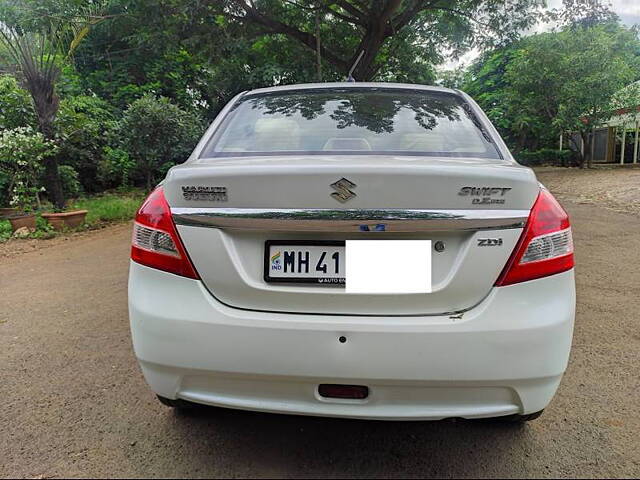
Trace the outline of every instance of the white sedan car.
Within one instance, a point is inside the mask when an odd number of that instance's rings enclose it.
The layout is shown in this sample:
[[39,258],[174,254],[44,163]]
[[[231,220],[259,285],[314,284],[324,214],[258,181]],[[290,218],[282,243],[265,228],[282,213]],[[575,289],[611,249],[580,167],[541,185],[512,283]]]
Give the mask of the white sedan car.
[[533,171],[517,164],[491,123],[472,99],[460,91],[415,85],[374,83],[327,83],[268,88],[241,93],[223,109],[186,162],[173,168],[140,208],[134,227],[129,283],[129,310],[134,349],[147,383],[165,405],[182,408],[200,404],[279,413],[393,420],[499,417],[517,421],[536,419],[553,398],[567,364],[571,345],[575,308],[573,244],[568,216],[551,194],[537,182]]

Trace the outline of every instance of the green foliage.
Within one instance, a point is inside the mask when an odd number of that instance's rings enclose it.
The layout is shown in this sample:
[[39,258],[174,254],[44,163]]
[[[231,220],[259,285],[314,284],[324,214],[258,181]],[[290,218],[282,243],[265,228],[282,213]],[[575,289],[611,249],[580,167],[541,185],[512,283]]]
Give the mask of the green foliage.
[[621,28],[605,25],[588,28],[572,29],[557,33],[537,35],[528,40],[517,53],[514,61],[507,70],[507,78],[513,89],[513,100],[521,113],[520,118],[543,112],[558,131],[587,131],[611,117],[612,106],[611,101],[615,93],[638,77],[638,61],[637,56],[638,40],[635,33]]
[[[63,67],[70,62],[74,53],[93,27],[106,19],[101,13],[103,2],[98,0],[89,2],[48,0],[38,2],[33,0],[24,0],[20,2],[4,2],[0,7],[0,45],[2,49],[4,65],[9,65],[17,71],[22,83],[31,96],[38,122],[38,128],[45,138],[51,140],[55,138],[55,121],[59,107],[59,97],[56,90]],[[54,156],[44,157],[47,194],[59,210],[63,208],[65,201],[61,186],[57,160]]]
[[173,165],[186,159],[202,134],[204,129],[202,121],[192,113],[184,111],[164,97],[157,98],[151,95],[146,95],[132,103],[124,113],[120,124],[119,133],[122,144],[136,162],[137,169],[144,178],[147,189],[151,189],[160,175]]
[[576,166],[577,164],[576,153],[571,150],[566,150],[559,151],[558,149],[544,148],[536,151],[522,150],[516,154],[516,158],[519,163],[528,166],[550,165],[559,166]]
[[484,55],[469,69],[463,88],[475,98],[516,152],[523,150],[536,151],[542,148],[554,148],[561,132],[580,132],[586,135],[594,126],[608,120],[614,107],[613,100],[617,91],[640,77],[640,43],[637,30],[624,28],[616,23],[605,23],[586,27],[579,23],[561,31],[534,35]]
[[[87,229],[100,228],[104,223],[126,221],[133,219],[145,196],[144,190],[135,189],[126,192],[114,193],[107,193],[94,196],[76,199],[69,204],[69,209],[85,209],[89,211],[86,218],[85,225],[78,229]],[[51,238],[57,234],[46,220],[36,215],[36,231],[30,234],[27,238]],[[0,242],[10,239],[13,234],[9,220],[0,220]]]
[[509,93],[510,85],[505,77],[507,67],[513,59],[518,43],[483,54],[471,67],[470,67],[463,82],[462,88],[478,102],[492,122],[511,146],[516,143],[517,133],[511,114],[513,109],[509,99]]
[[73,209],[84,209],[88,210],[86,221],[89,227],[96,226],[101,223],[105,222],[122,221],[133,219],[145,196],[144,192],[140,190],[133,190],[125,193],[109,193],[85,198],[81,198],[73,202],[69,207]]
[[39,185],[39,179],[42,159],[55,153],[55,145],[50,141],[45,139],[41,133],[35,131],[29,127],[20,127],[0,132],[0,169],[10,180],[10,205],[16,207],[25,212],[29,212],[34,208],[36,201],[36,196],[42,189]]
[[[56,233],[48,222],[39,215],[36,215],[36,230],[30,233],[26,238],[35,239],[45,239],[54,237]],[[8,220],[0,220],[0,243],[8,240],[12,237],[13,233],[11,225]]]
[[11,238],[12,232],[12,228],[10,222],[7,220],[0,220],[0,242],[1,242],[5,241]]
[[136,163],[130,156],[128,152],[122,149],[106,146],[103,151],[103,157],[98,167],[98,178],[103,186],[107,188],[126,187],[131,184],[131,178],[136,167]]
[[[274,85],[320,81],[342,81],[360,50],[366,53],[354,74],[357,79],[434,84],[436,65],[474,48],[486,49],[479,60],[468,69],[442,73],[441,84],[468,91],[479,103],[523,162],[562,162],[552,155],[561,130],[584,130],[608,116],[610,109],[633,106],[636,93],[622,93],[611,103],[612,92],[640,77],[640,45],[636,31],[620,27],[616,18],[602,2],[587,0],[563,0],[563,9],[554,14],[562,30],[519,39],[519,32],[543,18],[542,0],[454,0],[446,2],[355,0],[320,2],[316,0],[226,0],[222,1],[170,0],[12,0],[0,4],[0,22],[18,37],[8,37],[0,51],[0,63],[20,63],[20,53],[10,51],[11,41],[45,54],[15,70],[19,82],[12,75],[0,75],[0,130],[31,126],[39,129],[58,146],[55,162],[43,159],[48,165],[59,163],[64,193],[68,196],[97,193],[105,189],[145,185],[150,188],[170,166],[185,160],[203,131],[205,120],[211,120],[232,97],[244,90]],[[14,173],[0,172],[0,204],[10,202],[9,188],[15,188]],[[25,80],[28,69],[46,83],[42,92]],[[47,197],[57,203],[51,180],[50,168],[47,172]],[[320,44],[320,73],[316,59],[317,36]]]
[[5,129],[12,129],[17,127],[36,126],[37,122],[34,110],[28,92],[20,87],[15,77],[8,75],[0,75],[0,130]]
[[79,176],[77,171],[72,167],[68,165],[59,165],[59,171],[62,184],[62,188],[66,198],[74,198],[79,196],[83,191],[81,183],[79,181]]
[[10,198],[10,194],[9,190],[11,186],[11,175],[5,172],[0,169],[0,207],[9,207]]
[[59,157],[61,165],[70,165],[78,174],[78,179],[84,190],[91,193],[99,191],[103,188],[97,181],[98,168],[102,158],[104,148],[113,140],[117,123],[111,107],[103,100],[94,95],[80,95],[76,96],[69,96],[61,101],[59,113],[56,122],[56,134],[57,140],[60,145]]
[[[166,97],[185,111],[195,111],[209,120],[238,92],[259,87],[315,81],[342,81],[361,49],[367,52],[353,75],[359,80],[395,81],[430,84],[435,80],[434,66],[450,56],[458,56],[471,48],[495,45],[517,36],[522,29],[529,27],[538,19],[542,4],[542,0],[455,0],[448,2],[349,0],[338,2],[318,2],[314,0],[230,0],[216,1],[166,0],[111,0],[108,11],[114,17],[97,26],[75,52],[75,61],[83,86],[121,110],[146,94]],[[317,72],[315,35],[320,39],[321,57],[321,73]]]
[[36,230],[29,235],[29,238],[45,239],[54,237],[56,233],[50,223],[39,215],[36,215]]

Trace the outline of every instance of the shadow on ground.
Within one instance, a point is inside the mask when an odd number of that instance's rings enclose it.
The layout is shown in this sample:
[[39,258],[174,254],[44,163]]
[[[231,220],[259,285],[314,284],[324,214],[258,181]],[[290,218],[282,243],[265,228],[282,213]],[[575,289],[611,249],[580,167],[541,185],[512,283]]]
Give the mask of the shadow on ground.
[[[504,462],[511,462],[522,452],[514,453],[514,446],[531,441],[528,425],[508,424],[482,421],[448,420],[433,422],[390,422],[306,417],[246,412],[207,407],[193,412],[167,412],[165,435],[171,435],[175,443],[184,443],[187,449],[183,452],[185,463],[200,466],[201,470],[190,472],[194,474],[228,470],[242,475],[243,471],[238,471],[238,466],[244,464],[247,473],[269,476],[313,476],[319,474],[325,476],[459,476],[478,477],[497,470],[505,471]],[[222,458],[217,454],[222,448],[228,454]],[[494,443],[494,448],[487,448],[487,443]]]

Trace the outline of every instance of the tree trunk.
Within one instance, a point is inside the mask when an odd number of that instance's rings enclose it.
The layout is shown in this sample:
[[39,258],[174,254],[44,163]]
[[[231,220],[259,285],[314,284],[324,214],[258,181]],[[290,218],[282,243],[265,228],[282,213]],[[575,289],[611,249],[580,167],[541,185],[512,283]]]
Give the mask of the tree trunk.
[[[65,205],[65,200],[58,168],[59,164],[57,154],[55,153],[43,159],[45,174],[45,188],[49,199],[53,204],[55,209],[59,211],[63,210]],[[55,113],[46,115],[41,115],[43,109],[37,109],[39,118],[39,123],[40,129],[45,138],[49,140],[54,140],[55,136],[53,124],[53,120],[55,117]],[[51,110],[57,111],[57,108],[54,109],[52,105],[48,105],[50,111]]]
[[[55,131],[54,124],[57,114],[59,106],[59,99],[55,92],[55,81],[56,76],[51,79],[46,80],[38,77],[27,80],[27,87],[32,97],[36,113],[38,118],[39,128],[44,137],[48,140],[55,141]],[[62,210],[65,205],[65,200],[58,168],[58,160],[57,153],[44,159],[43,162],[45,169],[45,186],[49,200],[53,203],[56,210]]]
[[583,141],[584,147],[584,152],[581,156],[581,168],[584,168],[586,163],[587,168],[592,168],[591,144],[591,138],[589,132],[581,132],[581,136]]
[[56,210],[60,210],[64,209],[65,201],[60,178],[58,166],[58,158],[55,154],[44,159],[45,175],[45,186],[49,200],[53,203]]
[[375,62],[377,55],[387,39],[392,33],[389,29],[388,21],[392,13],[398,8],[399,4],[398,0],[392,0],[385,10],[378,15],[370,17],[367,30],[352,58],[350,68],[363,50],[364,54],[353,73],[353,77],[358,81],[372,81],[381,66]]
[[316,10],[315,15],[315,24],[316,48],[316,76],[318,82],[322,82],[322,65],[321,48],[320,25],[320,14],[319,10]]
[[148,167],[146,174],[146,188],[147,192],[151,192],[152,186],[152,174],[151,167]]

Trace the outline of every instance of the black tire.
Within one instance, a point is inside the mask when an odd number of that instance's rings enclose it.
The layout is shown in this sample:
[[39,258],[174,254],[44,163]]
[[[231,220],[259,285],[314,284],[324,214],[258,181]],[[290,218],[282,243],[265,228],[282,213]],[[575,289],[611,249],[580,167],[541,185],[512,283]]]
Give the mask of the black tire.
[[509,423],[520,424],[537,419],[541,416],[544,410],[544,409],[537,412],[521,415],[517,414],[500,417],[496,417],[488,420],[496,422],[505,423]]
[[200,409],[201,405],[197,404],[187,401],[180,399],[170,399],[157,395],[158,400],[164,405],[181,411]]

